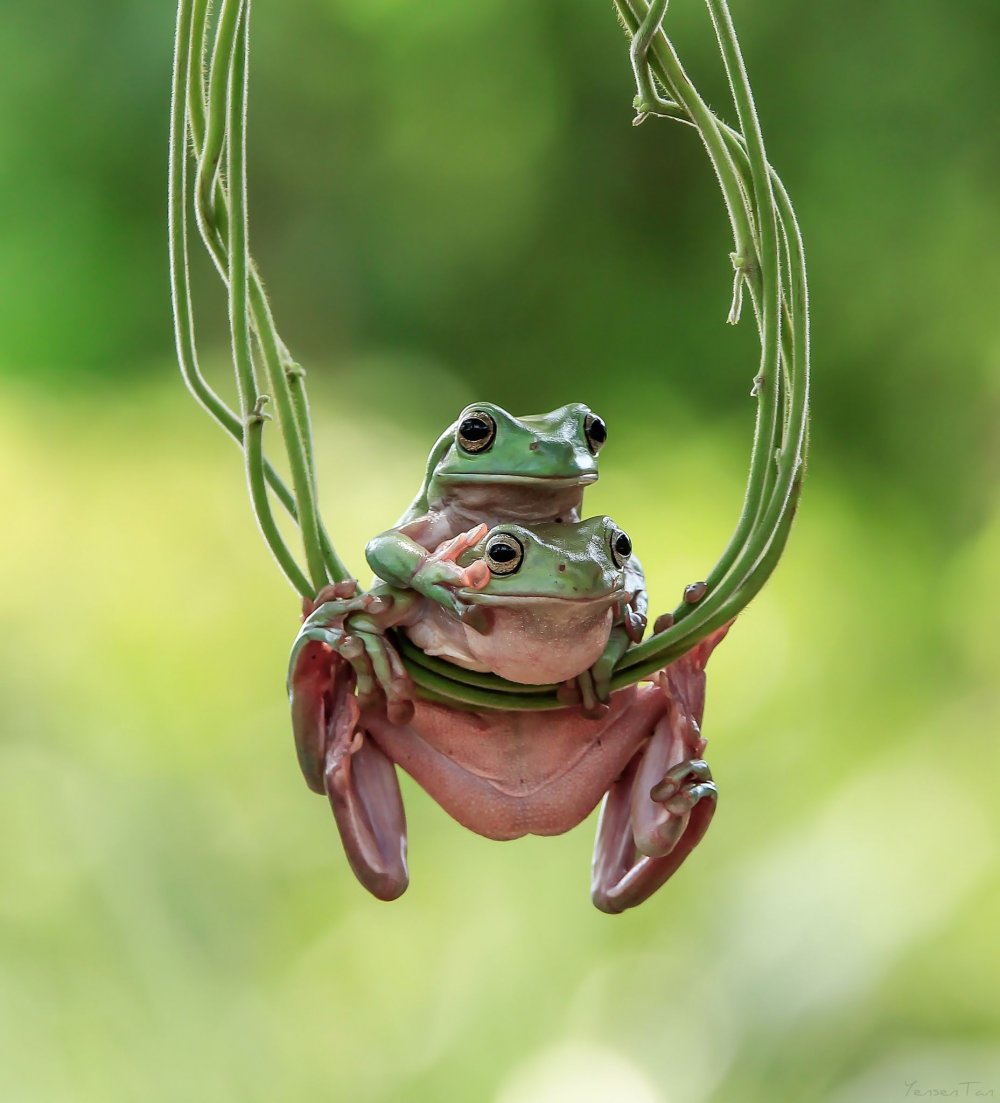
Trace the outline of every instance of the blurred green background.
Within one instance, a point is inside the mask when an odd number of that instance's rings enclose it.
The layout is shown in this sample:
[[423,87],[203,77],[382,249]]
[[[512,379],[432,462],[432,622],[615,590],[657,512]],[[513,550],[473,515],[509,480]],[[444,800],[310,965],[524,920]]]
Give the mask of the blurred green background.
[[[1000,228],[996,3],[733,4],[773,159],[798,205],[811,265],[815,357],[813,456],[799,518],[784,565],[712,661],[705,730],[722,800],[709,836],[675,880],[636,912],[608,919],[587,898],[593,820],[566,836],[500,845],[465,833],[407,781],[413,884],[401,902],[377,904],[353,881],[326,805],[301,784],[288,730],[282,677],[298,604],[268,559],[251,517],[237,451],[184,394],[173,357],[166,268],[165,159],[173,16],[170,4],[53,2],[0,8],[0,482],[5,520],[0,548],[0,1099],[4,1102],[305,1100],[662,1103],[892,1100],[932,1089],[1000,1092],[998,578],[1000,519],[997,496]],[[251,80],[251,240],[284,336],[310,373],[326,519],[351,567],[363,572],[363,544],[408,504],[432,440],[466,402],[487,397],[521,413],[583,399],[608,419],[611,438],[589,506],[626,526],[645,562],[657,612],[718,555],[737,516],[750,441],[756,341],[751,322],[727,328],[730,242],[717,187],[692,132],[663,121],[632,128],[627,50],[608,5],[552,0],[291,1],[256,5]],[[704,10],[677,2],[669,15],[675,40],[712,104],[729,114]],[[224,301],[200,257],[196,274],[206,369],[227,386]]]

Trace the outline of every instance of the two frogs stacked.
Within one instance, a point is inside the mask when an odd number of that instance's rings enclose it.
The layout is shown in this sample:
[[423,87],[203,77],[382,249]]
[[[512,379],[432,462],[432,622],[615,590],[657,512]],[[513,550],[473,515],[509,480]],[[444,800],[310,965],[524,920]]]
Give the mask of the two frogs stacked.
[[[369,542],[366,558],[378,577],[373,589],[360,595],[353,582],[333,584],[316,596],[293,647],[289,685],[299,762],[310,788],[328,795],[350,864],[361,882],[380,899],[394,899],[407,888],[406,825],[395,765],[405,769],[457,822],[495,840],[562,833],[581,822],[604,796],[594,856],[591,898],[602,911],[619,912],[646,899],[670,877],[706,832],[717,802],[699,728],[704,702],[704,666],[723,629],[642,685],[609,693],[614,666],[645,629],[646,598],[642,571],[627,535],[607,516],[580,520],[584,488],[597,479],[597,457],[608,436],[604,421],[580,403],[544,415],[516,418],[493,404],[481,403],[466,409],[432,449],[421,491],[398,525]],[[488,671],[522,684],[562,683],[563,709],[539,712],[462,710],[416,698],[388,630],[403,632],[422,651],[475,671]]]

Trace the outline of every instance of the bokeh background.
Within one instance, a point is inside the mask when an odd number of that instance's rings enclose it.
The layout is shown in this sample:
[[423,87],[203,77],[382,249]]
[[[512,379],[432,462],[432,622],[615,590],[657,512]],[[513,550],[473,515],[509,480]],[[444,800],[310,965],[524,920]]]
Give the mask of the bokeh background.
[[[413,884],[392,906],[370,900],[347,869],[327,806],[302,785],[292,751],[282,681],[298,604],[269,560],[249,514],[238,453],[184,393],[173,357],[166,265],[165,182],[172,4],[48,2],[0,7],[0,455],[0,1098],[6,1103],[305,1100],[679,1103],[891,1100],[933,1090],[1000,1093],[997,415],[1000,148],[996,139],[998,7],[991,3],[733,3],[772,155],[798,206],[811,262],[815,378],[812,464],[784,566],[712,660],[706,728],[722,801],[708,838],[674,881],[636,912],[608,919],[587,898],[593,820],[562,838],[497,844],[467,834],[407,782]],[[728,233],[717,188],[693,133],[664,121],[631,127],[631,73],[610,6],[565,0],[287,1],[256,6],[251,81],[251,234],[283,334],[310,374],[325,517],[351,567],[363,573],[363,544],[408,504],[432,440],[466,402],[487,397],[523,413],[584,399],[607,418],[611,437],[588,505],[625,525],[647,567],[655,607],[667,609],[720,552],[738,513],[751,433],[755,332],[724,326],[731,280]],[[670,15],[675,40],[712,104],[728,110],[704,10],[678,2]],[[195,270],[205,368],[227,387],[226,320],[211,271]]]

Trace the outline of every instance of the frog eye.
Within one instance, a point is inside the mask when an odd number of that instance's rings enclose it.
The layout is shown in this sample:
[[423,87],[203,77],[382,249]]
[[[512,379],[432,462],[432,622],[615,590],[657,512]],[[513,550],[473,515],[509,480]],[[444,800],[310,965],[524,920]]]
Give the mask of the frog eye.
[[497,575],[507,575],[515,573],[521,565],[524,555],[524,549],[519,540],[509,534],[499,534],[491,539],[487,544],[485,550],[486,561],[492,574]]
[[632,553],[632,544],[630,538],[624,531],[618,530],[612,535],[610,543],[612,558],[617,567],[622,568]]
[[492,444],[496,434],[497,428],[494,418],[483,410],[472,410],[465,415],[459,425],[457,432],[457,442],[463,451],[474,454],[487,450]]
[[592,413],[588,413],[585,418],[584,425],[584,431],[590,451],[597,456],[607,439],[607,430],[605,422],[598,416]]

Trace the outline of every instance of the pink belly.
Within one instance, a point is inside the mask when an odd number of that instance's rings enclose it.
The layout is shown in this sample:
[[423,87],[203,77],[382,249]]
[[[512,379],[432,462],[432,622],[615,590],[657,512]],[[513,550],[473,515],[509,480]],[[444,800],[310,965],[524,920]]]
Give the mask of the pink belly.
[[494,839],[512,839],[526,834],[553,835],[571,829],[590,813],[655,726],[663,707],[662,694],[651,686],[628,688],[613,695],[610,712],[598,720],[585,719],[576,708],[542,712],[499,712],[465,713],[421,701],[409,725],[392,725],[383,715],[365,715],[362,725],[386,755],[413,777],[453,818],[471,830]]

